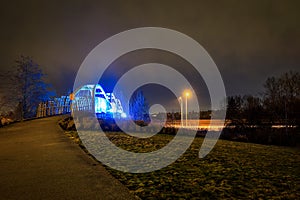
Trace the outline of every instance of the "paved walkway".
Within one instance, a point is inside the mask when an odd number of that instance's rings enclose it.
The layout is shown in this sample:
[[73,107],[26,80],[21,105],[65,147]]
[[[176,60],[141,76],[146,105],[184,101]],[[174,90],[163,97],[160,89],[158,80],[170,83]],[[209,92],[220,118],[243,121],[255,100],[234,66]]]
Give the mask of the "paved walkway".
[[0,199],[133,199],[126,187],[113,178],[103,167],[88,156],[75,144],[68,138],[64,134],[57,123],[60,117],[51,117],[49,118],[39,119],[15,124],[0,128]]

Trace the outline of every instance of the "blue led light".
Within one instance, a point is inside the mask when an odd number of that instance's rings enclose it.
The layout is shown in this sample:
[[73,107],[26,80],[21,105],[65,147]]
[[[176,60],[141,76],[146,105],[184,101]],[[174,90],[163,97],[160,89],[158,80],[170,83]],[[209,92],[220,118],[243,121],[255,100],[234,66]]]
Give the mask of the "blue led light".
[[[124,113],[121,103],[121,101],[115,97],[113,93],[106,93],[103,89],[100,84],[95,84],[97,85],[85,85],[78,89],[75,93],[75,97],[73,103],[73,109],[82,111],[86,111],[95,112],[96,115],[103,116],[111,116],[125,118],[127,117],[126,113]],[[94,104],[94,110],[93,108],[92,104],[93,106]]]
[[95,113],[106,113],[107,111],[107,103],[105,99],[100,97],[95,97]]

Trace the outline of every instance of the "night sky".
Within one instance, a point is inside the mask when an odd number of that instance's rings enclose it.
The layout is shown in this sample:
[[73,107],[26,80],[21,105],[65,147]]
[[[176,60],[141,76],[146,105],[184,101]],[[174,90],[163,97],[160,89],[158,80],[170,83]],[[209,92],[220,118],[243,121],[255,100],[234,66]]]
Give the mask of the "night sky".
[[[20,54],[32,56],[35,61],[41,65],[49,80],[56,90],[58,94],[62,94],[72,88],[76,73],[83,60],[94,47],[107,38],[122,31],[129,29],[148,26],[163,27],[179,31],[195,39],[207,50],[219,68],[223,78],[228,95],[243,94],[250,94],[257,95],[263,90],[262,86],[267,77],[281,74],[290,70],[299,71],[300,61],[299,57],[300,49],[300,30],[299,26],[300,14],[300,1],[264,1],[260,0],[242,1],[161,1],[123,1],[80,1],[76,0],[68,1],[52,1],[3,1],[0,9],[1,21],[1,57],[0,64],[2,72],[14,65],[14,61]],[[132,58],[115,64],[129,65]],[[150,59],[145,51],[139,58]],[[170,55],[169,65],[175,62]],[[159,60],[152,51],[152,57]]]

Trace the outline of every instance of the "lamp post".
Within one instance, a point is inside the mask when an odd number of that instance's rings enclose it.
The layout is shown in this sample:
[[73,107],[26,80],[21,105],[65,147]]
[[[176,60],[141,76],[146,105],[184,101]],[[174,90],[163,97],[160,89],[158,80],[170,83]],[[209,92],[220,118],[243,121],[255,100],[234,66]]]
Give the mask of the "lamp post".
[[179,97],[178,99],[180,102],[180,112],[181,120],[180,125],[182,128],[183,124],[183,106],[182,97]]
[[186,127],[188,124],[188,120],[187,122],[188,114],[188,110],[187,99],[189,96],[190,95],[189,92],[186,92],[185,95],[186,98],[184,99],[186,100],[185,103],[186,117],[186,121],[185,119],[186,123]]

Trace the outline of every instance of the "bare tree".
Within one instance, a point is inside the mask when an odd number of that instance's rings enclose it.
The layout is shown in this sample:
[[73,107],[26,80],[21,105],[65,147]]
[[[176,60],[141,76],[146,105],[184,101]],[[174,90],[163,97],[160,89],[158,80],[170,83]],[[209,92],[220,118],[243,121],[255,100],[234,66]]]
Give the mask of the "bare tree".
[[149,106],[142,91],[138,90],[133,94],[131,99],[130,100],[129,111],[131,116],[134,121],[143,121],[147,123],[151,122],[150,121],[149,112]]
[[243,124],[243,115],[242,117],[243,111],[243,107],[244,101],[242,97],[240,96],[229,96],[227,99],[227,109],[226,118],[230,120],[232,125],[239,125]]
[[243,115],[249,125],[258,125],[262,123],[262,119],[264,116],[264,111],[262,105],[261,99],[258,97],[257,97],[250,95],[246,95],[242,98],[244,99],[243,110]]
[[4,83],[2,83],[5,87],[1,89],[5,95],[8,104],[12,105],[16,108],[16,112],[20,111],[19,115],[21,119],[30,118],[35,116],[37,107],[40,102],[49,100],[52,94],[49,89],[50,85],[44,82],[44,75],[39,65],[33,61],[31,57],[25,56],[21,56],[16,60],[16,64],[14,68],[6,74],[6,78]]
[[290,71],[290,72],[284,74],[279,77],[271,77],[267,79],[264,86],[265,90],[264,95],[264,105],[273,123],[276,121],[282,123],[286,122],[284,124],[290,123],[294,124],[299,117],[300,89],[300,75],[298,72],[294,72]]

